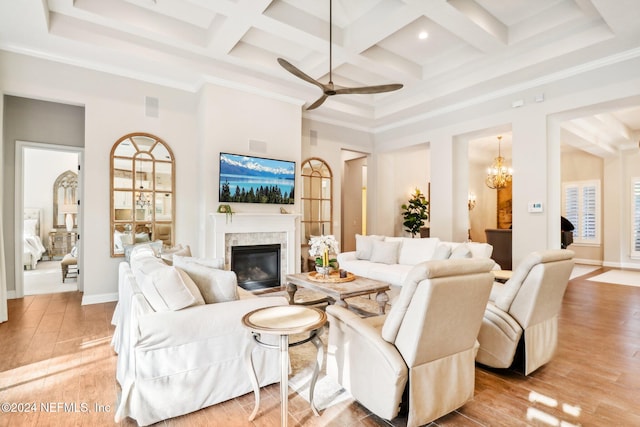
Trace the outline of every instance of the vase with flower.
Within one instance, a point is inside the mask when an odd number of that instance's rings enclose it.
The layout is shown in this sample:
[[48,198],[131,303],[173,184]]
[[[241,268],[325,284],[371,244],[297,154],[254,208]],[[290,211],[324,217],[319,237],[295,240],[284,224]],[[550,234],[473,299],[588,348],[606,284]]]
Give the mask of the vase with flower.
[[333,235],[324,235],[320,236],[315,236],[310,239],[309,244],[310,244],[309,255],[315,258],[315,266],[318,273],[324,276],[328,276],[333,269],[337,269],[338,265],[337,260],[335,257],[339,252],[339,246],[337,241]]

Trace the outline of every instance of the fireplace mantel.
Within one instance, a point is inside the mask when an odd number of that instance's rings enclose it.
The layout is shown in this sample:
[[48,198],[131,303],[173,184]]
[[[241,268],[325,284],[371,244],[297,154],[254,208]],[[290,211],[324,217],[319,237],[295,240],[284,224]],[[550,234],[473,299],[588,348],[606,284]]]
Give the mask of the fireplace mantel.
[[284,233],[286,237],[286,262],[285,273],[289,274],[299,272],[299,263],[295,261],[299,258],[300,245],[299,228],[300,214],[260,213],[235,213],[230,216],[223,213],[210,213],[209,217],[210,223],[208,234],[209,243],[207,245],[208,251],[207,257],[220,258],[225,259],[225,266],[229,261],[225,255],[227,253],[225,245],[227,234],[244,233]]

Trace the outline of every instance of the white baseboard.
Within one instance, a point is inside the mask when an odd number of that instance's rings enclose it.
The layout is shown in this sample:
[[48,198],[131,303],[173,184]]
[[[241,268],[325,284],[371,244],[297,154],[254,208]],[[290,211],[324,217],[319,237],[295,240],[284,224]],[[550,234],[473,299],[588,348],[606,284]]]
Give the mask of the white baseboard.
[[601,266],[605,266],[602,261],[598,260],[588,259],[582,259],[574,258],[574,263],[577,264],[588,265]]
[[620,262],[606,262],[602,265],[608,267],[626,269],[636,270],[640,270],[640,264],[636,263]]
[[114,293],[110,293],[93,295],[83,295],[82,301],[82,305],[86,305],[102,303],[109,302],[118,301],[118,292]]
[[7,299],[16,299],[16,291],[14,290],[11,290],[7,291]]

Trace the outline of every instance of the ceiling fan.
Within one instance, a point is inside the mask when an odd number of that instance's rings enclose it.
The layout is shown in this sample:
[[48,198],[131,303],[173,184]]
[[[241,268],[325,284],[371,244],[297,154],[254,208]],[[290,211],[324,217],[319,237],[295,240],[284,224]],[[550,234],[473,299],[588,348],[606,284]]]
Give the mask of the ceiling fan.
[[312,104],[305,109],[310,110],[314,109],[322,105],[329,96],[343,94],[370,94],[394,91],[402,88],[403,84],[392,84],[358,87],[352,88],[335,86],[332,80],[332,0],[329,3],[330,20],[329,49],[329,82],[324,84],[309,76],[287,61],[282,58],[277,58],[278,63],[285,69],[297,77],[302,79],[321,88],[323,95]]

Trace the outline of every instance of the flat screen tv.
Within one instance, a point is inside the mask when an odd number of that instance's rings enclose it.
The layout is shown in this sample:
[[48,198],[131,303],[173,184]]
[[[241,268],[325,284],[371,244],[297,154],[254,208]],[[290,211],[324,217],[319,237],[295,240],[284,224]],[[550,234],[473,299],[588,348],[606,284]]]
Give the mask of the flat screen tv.
[[219,202],[259,203],[276,204],[294,204],[294,194],[296,166],[294,161],[279,160],[250,156],[225,153],[220,153],[219,184]]

